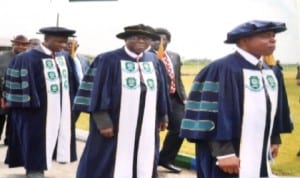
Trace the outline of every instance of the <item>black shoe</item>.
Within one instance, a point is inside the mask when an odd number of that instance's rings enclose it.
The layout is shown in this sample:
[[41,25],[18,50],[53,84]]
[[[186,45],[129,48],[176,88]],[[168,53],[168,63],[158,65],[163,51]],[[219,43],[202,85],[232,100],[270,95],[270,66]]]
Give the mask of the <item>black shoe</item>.
[[181,171],[182,170],[178,167],[170,163],[165,163],[159,162],[159,164],[157,164],[169,170],[170,172],[175,173],[180,173]]

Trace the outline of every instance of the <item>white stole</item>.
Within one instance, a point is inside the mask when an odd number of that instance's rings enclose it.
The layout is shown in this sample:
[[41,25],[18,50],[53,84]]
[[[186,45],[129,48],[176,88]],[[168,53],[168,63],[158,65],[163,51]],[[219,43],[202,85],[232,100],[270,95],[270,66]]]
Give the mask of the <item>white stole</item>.
[[[47,96],[47,104],[46,127],[46,150],[47,168],[51,168],[52,156],[57,143],[57,153],[56,158],[58,162],[70,162],[70,155],[71,133],[71,108],[69,92],[68,70],[64,56],[60,56],[55,59],[49,58],[43,59],[44,75],[46,84]],[[59,72],[62,78],[59,80]]]
[[137,155],[137,178],[152,178],[155,150],[155,135],[156,113],[157,82],[155,70],[152,62],[139,62],[143,78],[147,88],[145,103],[144,113],[140,137],[139,141],[138,152],[134,153],[135,137],[140,101],[140,95],[141,91],[140,84],[140,75],[138,69],[138,63],[124,60],[121,60],[122,80],[122,90],[118,137],[114,174],[114,178],[127,178],[132,177],[133,173],[132,170],[134,154],[139,154]]
[[[260,177],[260,169],[262,154],[264,136],[265,132],[267,108],[266,107],[266,98],[262,80],[264,80],[265,85],[271,102],[271,112],[270,131],[268,134],[268,139],[271,136],[275,114],[277,109],[278,88],[278,84],[275,76],[272,70],[269,69],[261,71],[244,69],[243,71],[244,77],[244,111],[242,127],[242,131],[240,147],[240,170],[239,177],[242,178],[256,177]],[[271,170],[269,164],[267,166],[269,175],[272,175]],[[270,149],[270,139],[269,139],[267,145]]]

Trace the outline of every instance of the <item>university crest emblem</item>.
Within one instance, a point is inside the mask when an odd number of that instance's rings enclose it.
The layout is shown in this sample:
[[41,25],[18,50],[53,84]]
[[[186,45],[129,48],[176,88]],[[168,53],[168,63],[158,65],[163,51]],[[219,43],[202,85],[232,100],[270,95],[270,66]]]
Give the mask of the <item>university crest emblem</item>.
[[125,64],[125,68],[127,72],[133,72],[137,69],[136,68],[133,62],[126,62]]
[[64,69],[63,68],[62,73],[63,78],[67,78],[67,71],[68,70]]
[[127,88],[131,89],[135,89],[137,87],[137,83],[136,78],[132,77],[128,77],[126,80],[126,84]]
[[269,76],[266,76],[267,81],[269,86],[273,89],[276,87],[276,84],[274,79],[272,75],[267,75]]
[[64,58],[60,58],[59,57],[58,62],[61,67],[65,66],[65,63]]
[[155,88],[154,80],[152,79],[147,79],[147,86],[150,90],[154,90]]
[[57,93],[59,90],[59,88],[57,84],[52,84],[50,87],[50,92],[53,93]]
[[68,81],[69,80],[65,80],[64,83],[64,88],[67,89],[68,89],[69,86]]
[[57,77],[55,72],[50,71],[49,73],[48,71],[48,78],[51,80],[55,80]]
[[152,71],[150,65],[150,63],[148,62],[144,62],[142,63],[143,71],[147,73],[151,73]]
[[253,76],[249,77],[250,88],[256,90],[260,88],[260,81],[258,77],[256,76]]
[[52,69],[54,65],[53,64],[52,60],[46,60],[45,65],[46,63],[46,68],[51,69]]

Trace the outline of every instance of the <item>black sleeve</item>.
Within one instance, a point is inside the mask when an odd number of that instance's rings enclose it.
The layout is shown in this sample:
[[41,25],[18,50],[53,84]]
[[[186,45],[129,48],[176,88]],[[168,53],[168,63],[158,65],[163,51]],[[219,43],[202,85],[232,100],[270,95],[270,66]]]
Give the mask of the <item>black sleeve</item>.
[[168,116],[169,115],[165,115],[161,117],[158,117],[158,120],[161,122],[168,122],[169,121]]
[[271,136],[271,144],[281,144],[281,139],[280,135],[275,135]]
[[98,129],[100,129],[113,128],[113,124],[110,116],[108,112],[104,111],[99,111],[101,112],[96,112],[92,114],[93,116],[93,118],[96,124]]
[[235,154],[234,148],[231,142],[229,141],[211,141],[208,143],[211,150],[211,153],[213,157],[222,156],[230,154]]

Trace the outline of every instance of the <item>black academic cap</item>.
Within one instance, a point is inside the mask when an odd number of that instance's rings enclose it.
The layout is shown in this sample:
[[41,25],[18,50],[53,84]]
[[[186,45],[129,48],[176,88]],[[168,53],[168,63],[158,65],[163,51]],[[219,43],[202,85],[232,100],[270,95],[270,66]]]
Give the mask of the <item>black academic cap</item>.
[[124,27],[124,32],[122,32],[116,35],[116,37],[121,39],[125,39],[132,36],[139,35],[143,35],[152,39],[153,40],[159,40],[160,38],[160,36],[158,36],[153,28],[149,26],[142,24],[137,24],[139,25],[135,25]]
[[225,41],[225,43],[230,43],[228,44],[236,43],[240,38],[254,35],[255,34],[270,31],[274,31],[272,32],[277,33],[282,32],[286,30],[286,26],[285,23],[279,22],[266,21],[258,20],[254,20],[252,21],[246,22],[234,28],[234,29],[227,33],[227,38]]
[[156,34],[160,35],[161,34],[166,35],[168,41],[171,42],[171,34],[168,30],[164,28],[158,27],[159,28],[155,28],[155,30]]
[[70,37],[68,36],[74,37],[74,35],[76,31],[74,30],[69,29],[62,27],[44,27],[39,30],[39,33],[47,35],[57,36]]

